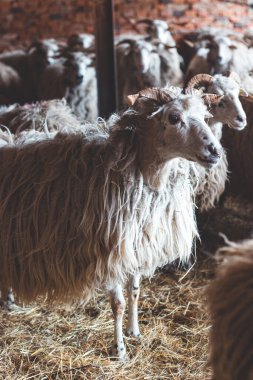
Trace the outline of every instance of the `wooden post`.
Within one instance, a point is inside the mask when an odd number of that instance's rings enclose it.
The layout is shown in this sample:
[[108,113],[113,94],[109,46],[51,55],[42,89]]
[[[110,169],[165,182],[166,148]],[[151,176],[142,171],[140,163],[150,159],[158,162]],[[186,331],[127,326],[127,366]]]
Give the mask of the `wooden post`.
[[114,17],[113,0],[94,0],[95,26],[96,52],[96,65],[98,85],[98,99],[99,115],[104,118],[108,118],[111,113],[115,112],[117,105],[116,71],[114,44]]

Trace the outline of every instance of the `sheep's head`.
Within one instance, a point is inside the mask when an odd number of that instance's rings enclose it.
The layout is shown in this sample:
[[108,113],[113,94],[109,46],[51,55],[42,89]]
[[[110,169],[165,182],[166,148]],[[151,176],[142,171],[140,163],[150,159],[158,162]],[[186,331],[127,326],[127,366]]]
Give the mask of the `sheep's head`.
[[48,39],[40,40],[36,41],[29,47],[28,52],[30,56],[33,60],[37,67],[41,68],[39,69],[44,69],[46,66],[55,62],[57,54],[59,53],[59,46],[57,42],[57,41],[52,38],[53,39]]
[[239,84],[240,80],[238,75],[234,73],[229,73],[228,76],[217,74],[215,76],[205,75],[201,74],[197,75],[190,80],[187,86],[189,88],[204,89],[207,93],[211,93],[219,95],[220,97],[218,102],[211,104],[210,112],[213,116],[212,123],[220,122],[229,126],[234,129],[242,130],[247,124],[246,119],[246,115],[242,107],[239,97],[239,95],[248,95],[241,89]]
[[141,133],[147,133],[147,145],[156,151],[162,163],[176,157],[180,157],[197,162],[203,166],[210,167],[216,164],[219,160],[221,153],[221,146],[206,123],[205,118],[211,116],[208,111],[201,97],[195,93],[187,95],[181,93],[180,89],[170,88],[166,89],[150,88],[139,92],[138,94],[129,96],[129,102],[136,113],[144,117]]
[[146,74],[150,68],[154,60],[154,56],[158,57],[157,52],[153,45],[147,41],[140,39],[134,39],[127,38],[129,39],[124,39],[120,41],[117,45],[118,49],[123,49],[125,57],[129,57],[129,60],[137,72],[142,74]]
[[80,52],[70,52],[65,55],[66,59],[64,63],[64,68],[65,80],[66,84],[70,87],[74,87],[80,85],[83,81],[85,77],[87,69],[87,68],[92,66],[93,64],[93,59],[85,55],[84,53]]
[[86,49],[91,47],[94,43],[94,36],[90,34],[84,33],[74,33],[69,36],[67,42],[68,48],[72,51],[81,51],[82,49]]
[[215,73],[216,72],[222,72],[227,69],[230,62],[232,58],[234,49],[237,49],[237,44],[233,41],[227,36],[205,36],[204,38],[207,42],[206,46],[209,50],[208,57],[208,61],[213,65]]
[[137,25],[141,25],[142,23],[145,27],[145,30],[148,35],[151,39],[156,39],[160,41],[161,43],[166,44],[172,45],[176,44],[169,30],[168,25],[165,21],[161,20],[142,19],[138,21],[137,20]]

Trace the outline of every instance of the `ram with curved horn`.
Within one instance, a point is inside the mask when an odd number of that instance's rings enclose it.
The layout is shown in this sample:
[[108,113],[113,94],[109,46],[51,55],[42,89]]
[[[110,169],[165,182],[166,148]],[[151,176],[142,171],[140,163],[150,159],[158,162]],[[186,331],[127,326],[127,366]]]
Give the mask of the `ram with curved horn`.
[[[241,90],[240,86],[235,80],[237,74],[230,73],[226,76],[219,74],[213,76],[206,74],[199,74],[193,77],[188,83],[185,88],[185,93],[190,93],[194,91],[200,91],[205,102],[208,106],[209,111],[213,117],[208,120],[209,127],[220,142],[222,135],[222,129],[223,125],[228,125],[231,129],[238,130],[244,129],[246,125],[246,115],[243,109],[240,99]],[[214,206],[224,191],[227,178],[228,166],[225,150],[223,151],[222,158],[217,166],[209,170],[198,169],[202,172],[202,181],[200,181],[196,189],[196,198],[198,206],[200,212],[205,211]]]
[[96,125],[86,124],[84,129],[75,132],[59,133],[53,138],[27,144],[7,145],[0,149],[0,218],[1,222],[0,247],[0,290],[5,291],[11,287],[20,298],[29,301],[40,295],[52,301],[82,297],[87,301],[97,287],[109,292],[115,321],[113,355],[123,359],[126,353],[122,330],[122,323],[125,305],[122,287],[128,279],[129,319],[126,332],[131,335],[139,336],[137,309],[140,275],[151,277],[156,269],[178,258],[183,262],[189,259],[197,233],[193,190],[190,181],[190,168],[193,161],[210,168],[219,162],[221,146],[206,123],[207,108],[199,95],[194,94],[188,95],[172,88],[163,90],[155,88],[142,91],[128,110],[116,116],[114,123],[108,131],[100,131]]

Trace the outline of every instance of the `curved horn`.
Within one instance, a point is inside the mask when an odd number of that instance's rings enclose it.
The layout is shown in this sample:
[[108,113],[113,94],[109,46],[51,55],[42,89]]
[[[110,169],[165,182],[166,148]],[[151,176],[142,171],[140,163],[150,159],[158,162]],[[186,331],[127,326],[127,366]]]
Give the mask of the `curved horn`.
[[162,90],[161,88],[155,87],[151,87],[153,88],[147,88],[139,92],[139,95],[147,98],[152,99],[159,102],[167,102],[173,99],[173,95],[170,91]]
[[151,87],[153,88],[147,88],[140,91],[139,93],[127,96],[127,101],[130,106],[134,105],[136,101],[139,97],[143,97],[154,100],[160,103],[166,103],[171,100],[176,97],[175,96],[172,92],[164,90],[160,88],[156,87]]
[[120,40],[121,41],[117,42],[117,46],[118,45],[122,44],[127,43],[131,45],[133,45],[136,41],[132,39],[128,38],[124,38],[126,39]]
[[187,94],[191,93],[193,89],[197,89],[202,86],[205,85],[207,85],[213,82],[213,78],[211,75],[207,74],[197,74],[189,80],[185,87],[185,93]]
[[224,96],[225,95],[209,94],[203,94],[202,96],[202,100],[203,99],[205,104],[208,105],[214,104],[218,104],[220,101]]

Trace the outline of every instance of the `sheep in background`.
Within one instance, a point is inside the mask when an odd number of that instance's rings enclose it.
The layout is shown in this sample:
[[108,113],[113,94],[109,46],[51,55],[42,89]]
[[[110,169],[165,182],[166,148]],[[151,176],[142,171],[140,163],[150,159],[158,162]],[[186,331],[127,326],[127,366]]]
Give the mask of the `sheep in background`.
[[223,134],[222,143],[227,151],[228,163],[228,168],[230,172],[229,179],[226,190],[228,194],[243,196],[252,201],[253,197],[252,188],[253,190],[253,177],[252,172],[253,152],[252,148],[253,144],[253,120],[252,97],[241,98],[241,99],[244,110],[247,116],[247,128],[239,133],[236,133],[232,130],[226,129]]
[[[238,78],[235,73],[230,73],[227,77],[219,74],[212,76],[204,74],[200,74],[191,79],[188,83],[186,92],[192,92],[195,88],[199,89],[204,86],[207,93],[217,94],[220,98],[218,102],[210,104],[209,111],[213,117],[209,119],[208,123],[213,133],[220,142],[223,131],[223,125],[226,124],[233,130],[239,135],[238,131],[240,131],[246,127],[246,115],[242,106],[239,96],[241,92],[238,82]],[[227,178],[228,165],[225,150],[222,153],[222,158],[217,166],[213,168],[205,170],[203,168],[199,168],[198,172],[202,172],[202,177],[196,187],[196,201],[200,212],[206,211],[214,206],[224,191]]]
[[97,89],[96,72],[93,63],[93,59],[81,52],[70,52],[59,58],[57,63],[54,64],[47,67],[44,71],[38,86],[38,99],[43,100],[58,99],[65,98],[75,114],[82,120],[94,121],[98,117],[97,94]]
[[146,25],[146,32],[148,36],[146,39],[153,43],[157,48],[157,52],[159,55],[161,61],[160,66],[160,71],[161,75],[160,82],[160,86],[166,86],[168,82],[170,85],[181,86],[183,83],[183,73],[181,69],[182,62],[182,57],[177,53],[176,43],[169,30],[168,25],[165,21],[161,20],[154,20],[145,19],[137,21],[136,25],[142,24]]
[[218,30],[214,28],[212,29],[205,29],[199,32],[197,40],[193,45],[195,45],[196,52],[189,63],[186,75],[186,82],[193,76],[200,73],[216,74],[218,73],[225,74],[226,72],[233,71],[239,75],[241,81],[241,85],[245,90],[250,92],[253,86],[253,78],[250,76],[253,69],[253,50],[249,49],[241,36],[225,30]]
[[65,100],[51,100],[49,101],[43,101],[31,104],[21,106],[19,105],[13,106],[6,109],[0,109],[0,125],[5,126],[12,134],[19,135],[20,132],[34,130],[48,134],[52,132],[74,132],[82,129],[82,126],[71,110],[69,106],[67,105]]
[[[0,218],[2,225],[0,240],[1,263],[0,270],[0,289],[4,292],[12,287],[19,297],[29,301],[40,295],[45,295],[50,300],[61,300],[78,296],[88,299],[96,287],[103,287],[109,291],[115,320],[115,334],[113,354],[123,359],[125,352],[122,330],[122,320],[125,307],[122,286],[130,275],[129,295],[136,296],[136,284],[130,277],[141,271],[142,275],[151,276],[156,268],[179,257],[183,261],[188,260],[194,239],[197,235],[194,213],[193,190],[189,181],[190,163],[184,159],[197,161],[204,166],[210,167],[218,162],[220,146],[204,120],[207,111],[201,98],[197,95],[183,95],[180,90],[147,89],[129,98],[133,106],[116,119],[107,134],[88,124],[84,133],[59,133],[55,138],[30,144],[9,146],[0,149],[1,164],[0,171]],[[136,310],[132,305],[129,328],[131,332],[135,327]],[[22,202],[17,194],[22,194]]]
[[98,100],[97,87],[96,70],[94,66],[93,58],[85,57],[85,61],[83,53],[71,53],[65,64],[65,72],[66,78],[71,77],[72,73],[72,68],[78,67],[80,71],[79,80],[80,78],[80,84],[75,86],[69,85],[67,89],[66,95],[65,95],[67,102],[75,114],[77,116],[82,120],[95,121],[98,116]]
[[68,49],[71,51],[82,51],[83,49],[87,49],[94,48],[95,42],[95,40],[94,35],[87,33],[74,33],[69,36],[67,42]]
[[21,101],[22,97],[22,81],[17,71],[11,67],[5,64],[0,62],[0,105],[6,105],[11,104],[17,101]]
[[213,371],[212,380],[253,380],[253,350],[252,346],[253,334],[253,326],[252,322],[253,316],[253,240],[247,240],[237,244],[231,243],[217,252],[224,257],[224,262],[219,266],[217,276],[209,285],[206,296],[208,304],[211,321],[209,360]]
[[35,101],[37,100],[36,96],[38,83],[43,73],[45,68],[52,62],[54,53],[56,52],[56,47],[51,40],[46,40],[44,41],[38,41],[34,43],[28,48],[26,52],[21,50],[16,50],[0,54],[0,62],[10,67],[16,71],[19,76],[22,83],[22,93],[20,99],[20,94],[18,94],[17,98],[11,99],[11,102],[16,102],[25,103]]
[[47,39],[43,39],[34,41],[28,48],[28,53],[33,56],[34,56],[34,61],[35,65],[38,65],[43,70],[47,65],[52,64],[54,63],[58,55],[61,51],[61,49],[65,46],[64,43],[57,40],[53,38],[49,38]]
[[119,110],[127,106],[127,97],[129,93],[136,93],[145,87],[156,86],[160,86],[160,59],[156,49],[153,44],[140,38],[134,38],[120,39],[116,46],[117,68],[118,90],[118,96]]

